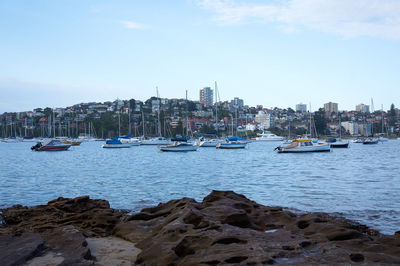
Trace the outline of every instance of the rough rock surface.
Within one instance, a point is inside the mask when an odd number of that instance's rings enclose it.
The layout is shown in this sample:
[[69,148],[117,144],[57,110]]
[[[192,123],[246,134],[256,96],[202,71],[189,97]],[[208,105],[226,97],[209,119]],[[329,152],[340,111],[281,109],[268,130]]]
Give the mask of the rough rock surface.
[[92,200],[86,196],[73,199],[58,198],[46,204],[29,208],[18,206],[0,210],[0,218],[3,222],[0,226],[0,265],[130,265],[134,263],[138,265],[261,265],[268,264],[317,265],[331,265],[358,264],[365,265],[400,264],[400,239],[398,231],[393,236],[383,235],[362,225],[322,213],[295,214],[279,207],[269,207],[258,204],[241,195],[227,191],[214,191],[200,202],[185,198],[164,203],[152,208],[147,208],[133,215],[128,215],[124,212],[111,209],[106,200]]
[[73,199],[61,198],[51,201],[46,205],[41,205],[28,208],[19,205],[6,209],[1,210],[1,219],[3,224],[0,227],[0,265],[93,265],[95,258],[92,256],[85,237],[92,236],[97,236],[97,237],[110,235],[113,228],[120,220],[124,212],[112,210],[106,200],[91,200],[88,196],[84,196]]
[[222,265],[231,264],[252,265],[275,264],[314,265],[327,264],[350,264],[354,263],[369,264],[400,264],[400,239],[394,236],[385,236],[362,225],[341,219],[336,219],[326,214],[316,213],[297,215],[278,207],[266,207],[233,192],[214,191],[200,203],[188,198],[174,200],[156,207],[144,209],[139,213],[126,218],[126,221],[117,225],[113,234],[135,243],[143,251],[137,256],[136,264],[143,265]]

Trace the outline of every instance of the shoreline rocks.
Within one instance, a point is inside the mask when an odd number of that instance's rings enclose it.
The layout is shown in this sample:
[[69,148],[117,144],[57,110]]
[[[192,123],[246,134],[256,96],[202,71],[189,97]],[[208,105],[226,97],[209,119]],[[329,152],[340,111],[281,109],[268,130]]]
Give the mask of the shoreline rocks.
[[166,202],[132,215],[124,211],[111,209],[108,202],[104,200],[94,200],[86,196],[73,199],[60,198],[51,201],[46,205],[30,207],[16,206],[0,210],[0,216],[3,222],[0,226],[0,265],[106,265],[111,263],[115,265],[228,265],[236,264],[247,265],[284,264],[306,265],[319,264],[400,264],[400,239],[398,231],[392,236],[382,234],[363,225],[344,219],[339,219],[324,213],[295,214],[280,207],[270,207],[261,205],[231,191],[213,191],[200,202],[187,198]]

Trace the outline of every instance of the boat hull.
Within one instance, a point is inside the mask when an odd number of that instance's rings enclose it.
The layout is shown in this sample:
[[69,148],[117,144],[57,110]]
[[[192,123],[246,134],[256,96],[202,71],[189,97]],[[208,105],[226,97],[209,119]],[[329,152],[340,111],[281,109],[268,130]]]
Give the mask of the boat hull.
[[234,143],[236,144],[228,143],[219,143],[216,147],[216,148],[221,149],[244,149],[246,147],[247,143]]
[[349,147],[349,143],[331,143],[330,146],[332,148],[347,148]]
[[363,144],[366,145],[378,144],[378,141],[364,141]]
[[283,147],[279,147],[276,149],[278,153],[301,153],[320,152],[330,152],[330,145],[328,144],[324,145],[312,146],[300,147],[296,147],[287,149]]
[[48,147],[41,147],[34,150],[38,151],[62,151],[67,150],[72,146],[70,145],[63,145],[65,146],[60,146],[54,147],[56,146]]
[[199,146],[195,146],[179,147],[171,147],[165,146],[163,147],[159,147],[160,151],[167,152],[182,152],[197,151],[198,147]]
[[106,144],[102,145],[102,148],[129,148],[132,146],[129,144]]

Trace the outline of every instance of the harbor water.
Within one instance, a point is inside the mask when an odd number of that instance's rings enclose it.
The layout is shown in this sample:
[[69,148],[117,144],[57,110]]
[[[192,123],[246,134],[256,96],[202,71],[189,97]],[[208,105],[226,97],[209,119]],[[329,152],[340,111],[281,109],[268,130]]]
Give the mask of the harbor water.
[[29,206],[43,204],[57,197],[74,197],[84,195],[108,200],[113,208],[137,210],[176,198],[190,197],[200,201],[213,190],[232,190],[265,205],[286,207],[300,211],[315,211],[331,213],[360,222],[387,234],[392,234],[400,229],[400,141],[392,140],[383,144],[372,145],[352,144],[349,149],[335,149],[327,153],[295,154],[277,154],[273,150],[280,142],[251,142],[245,150],[218,150],[214,148],[200,148],[197,152],[179,153],[164,153],[159,151],[156,146],[140,146],[127,149],[101,149],[101,142],[86,142],[67,151],[57,152],[37,152],[29,150],[34,143],[23,142],[17,143],[0,143],[0,209],[17,204]]

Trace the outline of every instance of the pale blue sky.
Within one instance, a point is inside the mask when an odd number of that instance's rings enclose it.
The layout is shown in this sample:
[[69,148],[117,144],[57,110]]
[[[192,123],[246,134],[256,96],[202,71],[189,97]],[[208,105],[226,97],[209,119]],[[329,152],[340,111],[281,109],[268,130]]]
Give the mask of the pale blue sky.
[[376,109],[387,108],[392,103],[400,107],[400,0],[302,0],[212,1],[204,0],[148,1],[72,0],[66,1],[42,0],[0,0],[0,112],[29,110],[36,107],[63,107],[81,102],[136,98],[143,101],[154,95],[158,85],[160,96],[183,98],[187,89],[190,99],[198,100],[200,88],[218,83],[222,100],[229,100],[236,96],[244,99],[246,104],[252,105],[261,104],[267,107],[293,107],[298,103],[311,103],[314,110],[330,101],[339,102],[339,109],[351,110],[359,103],[369,104],[372,96]]

